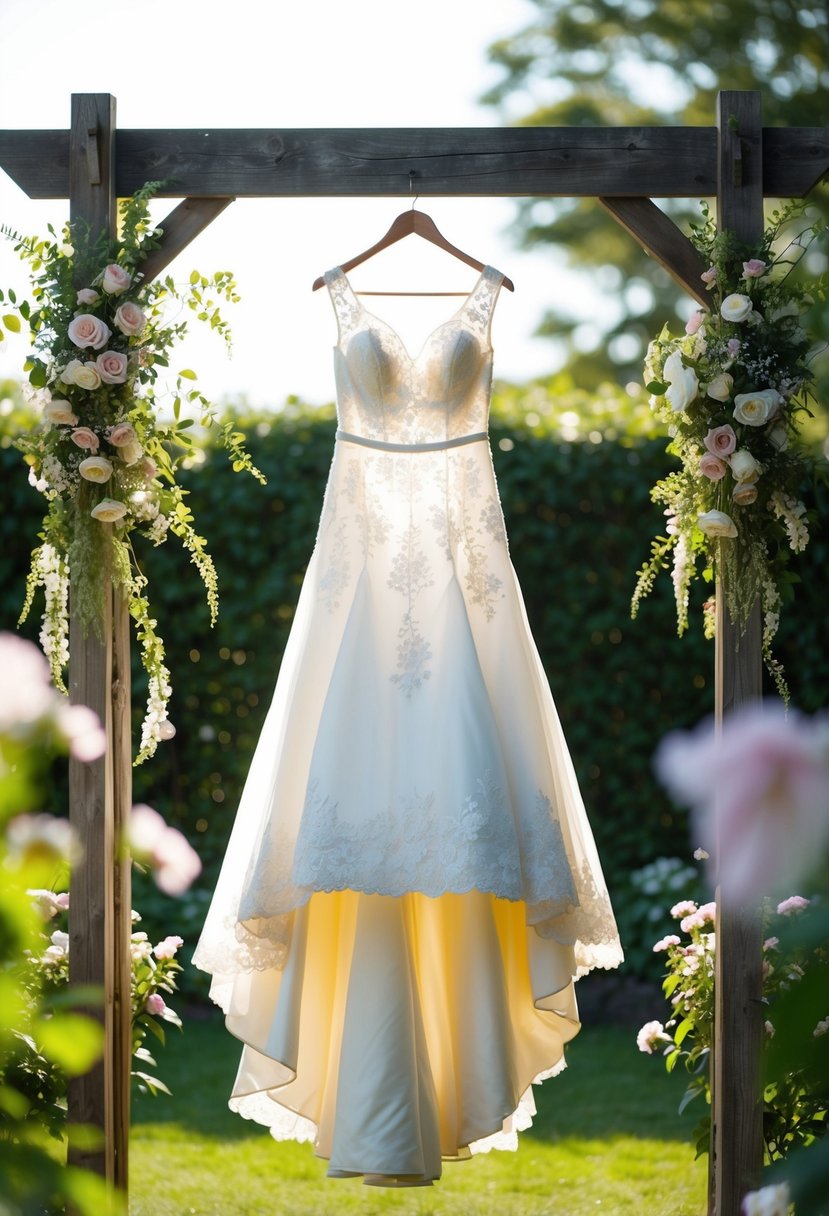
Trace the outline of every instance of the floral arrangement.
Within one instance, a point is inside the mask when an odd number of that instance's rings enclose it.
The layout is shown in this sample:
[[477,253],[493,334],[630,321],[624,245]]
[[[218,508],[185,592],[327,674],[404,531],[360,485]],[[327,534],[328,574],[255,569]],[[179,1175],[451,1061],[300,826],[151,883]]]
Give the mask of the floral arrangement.
[[[803,551],[809,539],[807,511],[798,494],[810,463],[794,446],[800,412],[809,413],[812,340],[800,324],[803,312],[823,290],[819,283],[794,283],[790,274],[813,239],[824,232],[825,222],[804,220],[805,204],[797,200],[774,212],[759,247],[744,246],[729,232],[719,232],[705,203],[702,223],[692,228],[692,242],[710,264],[702,276],[712,297],[710,311],[699,310],[688,321],[684,335],[673,336],[667,326],[649,346],[645,366],[646,387],[656,416],[667,424],[672,440],[667,450],[680,459],[683,467],[660,480],[651,491],[652,500],[665,504],[666,534],[653,540],[650,558],[640,569],[631,607],[633,617],[661,571],[671,562],[680,636],[688,626],[689,585],[700,572],[706,581],[720,580],[730,618],[742,630],[758,599],[763,612],[763,658],[781,696],[788,697],[784,674],[771,649],[789,576],[786,568],[791,555]],[[715,600],[709,597],[704,607],[704,633],[712,638],[715,628]],[[800,230],[786,242],[784,234],[800,222]]]
[[[184,409],[196,410],[202,426],[216,423],[214,407],[194,384],[196,374],[188,368],[177,372],[166,422],[160,415],[171,348],[186,334],[185,307],[230,345],[230,331],[219,310],[219,301],[237,301],[234,278],[226,271],[208,278],[194,271],[183,290],[169,277],[145,283],[140,267],[162,235],[149,218],[149,201],[160,183],[150,183],[119,205],[119,237],[93,240],[76,226],[42,241],[2,229],[31,268],[34,304],[0,290],[0,303],[14,309],[2,318],[9,331],[28,324],[34,348],[26,364],[28,401],[41,412],[41,425],[17,442],[29,465],[29,481],[49,501],[40,543],[33,552],[21,621],[27,616],[38,588],[44,588],[45,606],[40,637],[56,685],[65,692],[63,673],[68,660],[68,607],[71,577],[72,608],[86,633],[101,633],[105,595],[111,579],[128,601],[148,679],[148,701],[136,764],[152,755],[159,741],[175,733],[166,713],[171,690],[163,643],[146,594],[147,582],[132,544],[136,532],[158,546],[172,533],[179,539],[203,580],[212,623],[218,610],[217,573],[176,476],[179,466],[192,452],[192,417],[181,417]],[[264,482],[242,445],[245,437],[223,422],[220,435],[237,471],[245,470]]]
[[[713,1038],[716,904],[682,900],[670,910],[680,932],[665,935],[652,949],[665,957],[666,969],[663,990],[673,1012],[665,1025],[656,1020],[646,1023],[637,1034],[637,1047],[646,1054],[662,1053],[669,1073],[681,1061],[692,1076],[679,1107],[682,1112],[699,1095],[710,1101],[708,1062]],[[820,981],[829,959],[826,943],[818,941],[802,927],[796,936],[785,932],[792,918],[809,918],[810,900],[796,895],[765,907],[763,994],[766,1007],[765,1033],[769,1046],[776,1035],[775,1008],[798,986],[807,985],[810,972]],[[819,1076],[812,1067],[795,1067],[765,1080],[763,1125],[766,1156],[769,1162],[785,1157],[796,1147],[809,1144],[827,1132],[827,1094]],[[709,1122],[707,1116],[696,1129],[698,1154],[708,1150]],[[815,1040],[829,1034],[829,1008],[824,1016],[807,1029]]]

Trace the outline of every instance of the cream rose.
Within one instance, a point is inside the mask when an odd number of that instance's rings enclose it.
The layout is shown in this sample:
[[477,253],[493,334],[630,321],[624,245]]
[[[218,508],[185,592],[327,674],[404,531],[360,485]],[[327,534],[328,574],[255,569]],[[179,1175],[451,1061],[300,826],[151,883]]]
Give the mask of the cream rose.
[[89,427],[78,427],[70,433],[72,441],[79,447],[93,452],[97,452],[99,445],[99,438]]
[[136,438],[119,446],[117,450],[120,458],[126,465],[134,465],[143,455],[143,448]]
[[747,295],[740,293],[732,293],[723,300],[720,309],[721,316],[727,321],[736,322],[741,322],[747,318],[753,309],[752,301]]
[[734,479],[740,483],[752,483],[756,481],[761,471],[760,467],[751,453],[745,449],[738,449],[729,457],[729,465]]
[[128,289],[132,281],[130,274],[123,268],[116,264],[110,264],[104,270],[101,284],[104,292],[110,295],[119,295]]
[[726,463],[713,453],[707,450],[702,456],[699,463],[699,471],[711,481],[718,481],[725,476],[727,469]]
[[77,293],[76,300],[78,305],[88,305],[97,303],[101,298],[99,293],[95,290],[91,288],[82,288]]
[[93,456],[85,459],[78,465],[78,471],[83,478],[89,481],[101,484],[109,480],[113,472],[113,465],[106,457]]
[[81,348],[103,349],[111,335],[111,330],[103,321],[91,314],[80,313],[70,322],[67,333],[70,339],[75,345]]
[[736,395],[734,399],[734,406],[733,415],[736,420],[742,423],[753,426],[762,426],[772,418],[784,400],[774,388]]
[[90,513],[92,517],[101,522],[108,523],[113,523],[123,518],[126,513],[127,509],[124,503],[117,500],[109,499],[104,499],[92,509]]
[[44,418],[48,423],[75,426],[78,422],[78,417],[73,411],[69,402],[63,399],[53,399],[44,406],[43,413]]
[[665,394],[670,403],[673,410],[680,413],[698,394],[698,379],[694,370],[685,366],[679,353],[675,351],[666,359],[663,369],[663,374],[668,383],[668,387]]
[[137,336],[142,333],[146,323],[146,316],[140,307],[132,302],[126,301],[117,308],[114,319],[115,324],[122,333],[128,336]]
[[705,535],[711,537],[721,537],[732,538],[737,536],[738,532],[736,526],[730,516],[720,510],[711,510],[698,516],[698,525]]
[[103,382],[109,384],[120,384],[125,382],[127,375],[128,360],[125,354],[113,351],[104,351],[97,357],[95,365]]
[[101,377],[95,363],[85,363],[79,360],[71,360],[66,366],[61,374],[60,378],[65,384],[77,386],[86,390],[92,391],[100,387]]
[[705,386],[706,395],[718,401],[725,401],[730,397],[733,384],[733,377],[727,373],[721,373]]
[[754,484],[742,482],[735,485],[732,491],[732,499],[735,504],[743,506],[752,504],[756,499],[758,492]]

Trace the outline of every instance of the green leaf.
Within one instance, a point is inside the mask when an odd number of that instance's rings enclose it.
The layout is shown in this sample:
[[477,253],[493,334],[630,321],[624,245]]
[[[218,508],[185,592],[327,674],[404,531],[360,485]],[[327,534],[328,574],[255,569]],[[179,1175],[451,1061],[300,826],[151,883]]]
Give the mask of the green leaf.
[[197,270],[193,270],[189,276],[189,280],[190,284],[194,286],[198,283],[200,279],[200,275]]
[[2,319],[7,329],[11,332],[19,333],[21,329],[20,318],[14,314],[4,314]]
[[103,1049],[104,1031],[100,1023],[86,1016],[70,1013],[60,1013],[38,1021],[33,1028],[33,1034],[42,1052],[70,1076],[84,1074],[100,1056]]
[[180,377],[191,380],[196,380],[197,376],[196,372],[191,369],[187,368],[188,369],[183,369],[178,373]]
[[682,1043],[687,1036],[694,1028],[694,1022],[692,1018],[685,1018],[680,1023],[674,1035],[674,1040],[678,1046]]
[[657,380],[653,380],[648,383],[645,386],[646,391],[654,395],[660,396],[664,395],[667,390],[668,385]]

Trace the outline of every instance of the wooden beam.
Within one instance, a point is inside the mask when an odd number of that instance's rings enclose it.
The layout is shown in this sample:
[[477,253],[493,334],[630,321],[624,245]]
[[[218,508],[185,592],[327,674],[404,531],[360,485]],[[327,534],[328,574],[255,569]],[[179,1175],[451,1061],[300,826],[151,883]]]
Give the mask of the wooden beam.
[[[70,760],[70,819],[83,849],[82,861],[73,868],[70,914],[70,982],[74,986],[99,988],[103,995],[103,1008],[97,1011],[104,1021],[105,1049],[101,1062],[87,1074],[70,1081],[68,1105],[70,1161],[102,1174],[109,1182],[126,1189],[131,1054],[130,931],[129,861],[116,861],[118,836],[131,802],[131,763],[129,695],[129,637],[125,606],[120,597],[113,607],[111,572],[107,564],[101,636],[84,634],[70,600],[70,694],[73,702],[90,705],[107,728],[107,751],[103,758],[88,765]],[[73,95],[70,170],[70,222],[88,224],[93,238],[100,232],[114,233],[116,213],[115,180],[115,99],[108,95]],[[72,1135],[78,1124],[100,1129],[103,1147],[91,1150]],[[91,505],[82,486],[77,510],[88,510]]]
[[[575,196],[710,197],[716,193],[717,137],[716,127],[624,127],[618,128],[506,127],[482,128],[121,130],[116,135],[117,160],[116,187],[119,197],[130,194],[149,180],[168,179],[161,193],[167,197],[396,196],[409,193],[409,171],[415,171],[415,187],[422,196]],[[63,198],[69,194],[69,132],[54,130],[1,130],[0,165],[31,198]],[[763,189],[765,196],[803,196],[829,168],[829,127],[764,130],[764,142],[768,148]]]
[[[712,1191],[709,1210],[716,1216],[739,1216],[743,1196],[760,1184],[763,1160],[761,1058],[764,1021],[762,999],[762,932],[759,908],[730,905],[719,889],[717,895],[715,1009],[712,1085]],[[720,92],[716,114],[719,133],[718,224],[746,242],[760,240],[764,229],[761,114],[760,95],[755,92]],[[760,604],[756,603],[744,632],[732,625],[726,609],[723,584],[717,591],[717,634],[715,664],[715,708],[718,721],[742,704],[762,697],[761,623]]]
[[670,218],[648,198],[601,197],[597,200],[671,276],[678,285],[707,309],[710,304],[710,295],[706,292],[700,276],[709,267],[691,242]]
[[142,276],[147,283],[163,271],[176,256],[228,206],[233,202],[233,198],[220,198],[189,198],[180,203],[158,226],[164,231],[159,247],[150,253],[142,265]]

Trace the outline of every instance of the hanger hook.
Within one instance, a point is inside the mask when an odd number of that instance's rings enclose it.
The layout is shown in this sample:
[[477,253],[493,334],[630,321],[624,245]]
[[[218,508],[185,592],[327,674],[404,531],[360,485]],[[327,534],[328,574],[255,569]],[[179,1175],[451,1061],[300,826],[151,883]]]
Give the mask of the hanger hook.
[[419,197],[419,191],[416,195],[414,192],[414,181],[417,175],[416,170],[410,169],[408,174],[409,180],[409,190],[410,196],[413,196],[411,210],[414,210],[417,201]]

